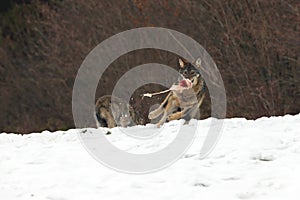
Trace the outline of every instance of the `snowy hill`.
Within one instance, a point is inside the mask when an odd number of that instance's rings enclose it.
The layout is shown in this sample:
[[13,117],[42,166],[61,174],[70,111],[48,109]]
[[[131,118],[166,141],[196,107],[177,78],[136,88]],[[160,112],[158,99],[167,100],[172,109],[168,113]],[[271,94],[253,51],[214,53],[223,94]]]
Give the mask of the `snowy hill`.
[[[0,199],[5,200],[31,199],[35,200],[123,200],[127,199],[160,200],[229,199],[244,199],[267,200],[298,199],[300,195],[299,185],[300,177],[300,115],[292,116],[288,115],[283,117],[261,118],[255,121],[238,118],[225,120],[221,138],[212,152],[204,159],[199,159],[199,145],[202,141],[201,133],[196,139],[186,154],[173,165],[163,170],[154,173],[142,175],[132,175],[120,173],[106,167],[97,162],[83,147],[77,134],[78,130],[59,131],[52,133],[45,131],[41,133],[35,133],[28,135],[0,134]],[[148,153],[164,147],[173,136],[165,137],[163,141],[158,140],[144,141],[138,145],[125,139],[116,128],[111,130],[112,134],[105,136],[114,144],[125,151],[138,153],[142,146],[143,153]],[[201,129],[206,129],[210,119],[199,121]],[[148,129],[155,129],[155,126],[147,125]],[[92,132],[98,130],[92,129],[87,129]]]

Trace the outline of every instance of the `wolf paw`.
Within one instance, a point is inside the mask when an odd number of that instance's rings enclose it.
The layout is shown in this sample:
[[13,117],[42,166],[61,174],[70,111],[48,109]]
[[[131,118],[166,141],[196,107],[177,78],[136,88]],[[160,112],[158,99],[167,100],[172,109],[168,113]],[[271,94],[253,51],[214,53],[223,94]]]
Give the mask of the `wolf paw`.
[[148,115],[149,120],[150,119],[154,119],[154,113],[152,112],[151,111]]
[[152,111],[148,114],[148,118],[151,119],[149,120],[157,118],[162,112],[162,110],[163,109],[159,108],[157,109],[156,109]]

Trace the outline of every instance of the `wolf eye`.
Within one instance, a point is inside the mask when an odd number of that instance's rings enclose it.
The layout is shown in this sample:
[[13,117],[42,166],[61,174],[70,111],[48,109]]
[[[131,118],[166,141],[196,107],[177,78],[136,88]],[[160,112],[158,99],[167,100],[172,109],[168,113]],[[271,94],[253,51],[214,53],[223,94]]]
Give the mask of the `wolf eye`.
[[183,71],[183,74],[186,75],[187,75],[187,71]]
[[191,75],[195,75],[197,73],[195,71],[191,71]]

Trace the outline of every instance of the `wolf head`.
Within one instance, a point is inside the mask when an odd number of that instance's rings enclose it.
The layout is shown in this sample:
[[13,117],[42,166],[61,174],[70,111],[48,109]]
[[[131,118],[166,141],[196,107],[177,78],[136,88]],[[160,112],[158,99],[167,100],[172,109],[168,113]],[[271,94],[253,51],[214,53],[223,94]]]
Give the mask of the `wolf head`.
[[114,119],[115,117],[115,121],[117,125],[117,126],[126,127],[132,124],[133,122],[132,117],[134,117],[133,114],[132,109],[133,111],[132,107],[128,104],[124,102],[119,99],[117,101],[113,100],[112,101],[111,107],[113,115]]
[[[202,79],[201,75],[198,69],[192,64],[186,60],[182,58],[179,58],[178,60],[179,72],[185,79],[189,79],[192,83],[192,85],[196,85],[198,84],[200,79]],[[195,65],[200,67],[201,66],[201,62],[200,58],[196,61]]]

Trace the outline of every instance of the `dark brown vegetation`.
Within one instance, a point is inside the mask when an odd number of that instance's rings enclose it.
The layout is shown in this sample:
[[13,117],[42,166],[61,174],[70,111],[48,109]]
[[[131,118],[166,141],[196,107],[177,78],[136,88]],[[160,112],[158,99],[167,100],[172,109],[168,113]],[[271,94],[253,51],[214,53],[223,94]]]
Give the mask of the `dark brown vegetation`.
[[[237,116],[251,118],[274,115],[295,114],[300,112],[300,74],[299,57],[300,53],[299,28],[299,13],[300,5],[298,0],[253,0],[190,0],[186,1],[174,0],[128,0],[120,1],[78,0],[74,1],[68,0],[39,0],[20,1],[0,1],[0,22],[0,131],[24,133],[46,129],[50,130],[65,129],[74,127],[71,107],[72,88],[77,71],[86,55],[99,43],[109,37],[122,31],[143,26],[153,26],[173,29],[188,35],[198,41],[209,53],[216,63],[222,75],[226,88],[228,103],[227,117]],[[140,50],[122,56],[111,65],[102,80],[106,87],[97,90],[97,96],[111,93],[115,83],[128,69],[144,63],[155,62],[176,67],[176,55],[156,50]],[[152,92],[159,90],[159,86],[154,87],[146,86],[135,92],[132,104],[146,121],[148,108],[154,101],[159,102],[164,96],[143,100],[143,108],[140,103],[139,94],[145,91]],[[210,115],[209,99],[207,98],[202,110],[204,118]]]

